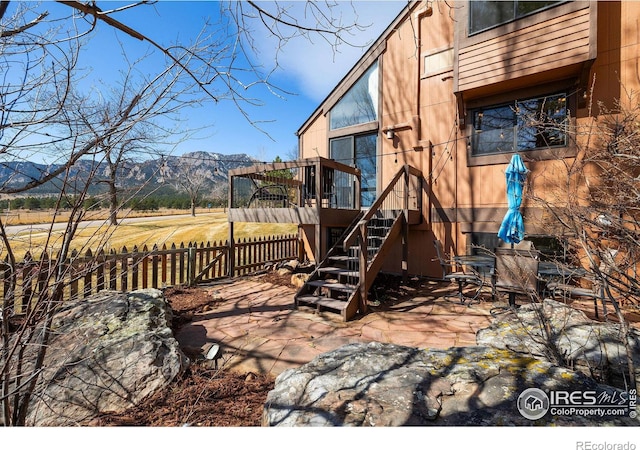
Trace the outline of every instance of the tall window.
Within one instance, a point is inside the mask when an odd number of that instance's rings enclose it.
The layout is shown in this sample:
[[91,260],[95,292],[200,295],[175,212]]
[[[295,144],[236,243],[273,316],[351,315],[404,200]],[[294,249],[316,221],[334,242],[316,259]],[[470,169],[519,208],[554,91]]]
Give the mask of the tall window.
[[477,33],[496,26],[510,22],[563,2],[564,1],[540,1],[518,0],[504,1],[506,0],[492,1],[486,1],[482,0],[478,1],[471,0],[469,3],[469,34]]
[[568,122],[567,95],[562,93],[543,97],[520,100],[507,104],[489,106],[472,110],[473,132],[471,140],[473,156],[507,152],[522,151],[556,147],[563,147],[567,145],[567,134],[566,129]]
[[331,110],[330,115],[330,126],[331,130],[357,125],[374,121],[378,119],[378,65],[376,61],[347,92],[336,104]]
[[[375,201],[376,195],[377,166],[376,162],[377,148],[377,133],[371,133],[362,135],[348,136],[330,140],[331,158],[341,163],[357,167],[361,170],[361,206],[366,207],[370,206]],[[337,173],[335,181],[338,195],[349,195],[353,188],[346,176],[346,174]],[[344,179],[338,177],[345,174]]]

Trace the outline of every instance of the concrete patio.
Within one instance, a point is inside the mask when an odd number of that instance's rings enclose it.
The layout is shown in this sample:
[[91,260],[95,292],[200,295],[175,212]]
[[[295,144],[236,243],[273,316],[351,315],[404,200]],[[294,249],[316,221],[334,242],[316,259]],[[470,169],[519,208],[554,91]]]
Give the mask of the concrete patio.
[[[333,350],[347,343],[375,341],[415,347],[444,349],[454,346],[475,346],[476,331],[488,326],[493,319],[489,311],[496,306],[488,293],[480,303],[466,306],[450,298],[445,300],[445,294],[454,292],[456,287],[449,283],[422,280],[411,287],[402,287],[399,295],[391,301],[385,301],[378,307],[372,306],[368,314],[348,322],[342,322],[339,316],[329,313],[319,313],[307,308],[293,309],[294,288],[264,282],[258,276],[202,287],[217,301],[214,309],[197,315],[177,333],[177,339],[183,347],[207,349],[213,343],[221,344],[223,354],[218,365],[245,372],[270,373],[275,376],[288,368],[297,367],[310,361],[317,355]],[[574,304],[593,317],[593,307],[587,302]]]

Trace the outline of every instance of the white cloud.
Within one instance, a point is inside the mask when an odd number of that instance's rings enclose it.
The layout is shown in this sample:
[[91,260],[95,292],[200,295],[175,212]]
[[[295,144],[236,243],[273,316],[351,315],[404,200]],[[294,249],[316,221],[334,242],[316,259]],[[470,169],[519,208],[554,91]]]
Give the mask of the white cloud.
[[[337,2],[343,23],[351,23],[355,22],[368,28],[349,37],[349,45],[342,44],[336,50],[328,43],[318,36],[314,37],[312,42],[302,38],[294,39],[286,43],[278,57],[279,63],[287,77],[295,84],[297,89],[312,99],[319,102],[323,100],[348,71],[397,16],[397,15],[408,2],[397,0],[393,1],[341,1]],[[274,48],[273,41],[265,37],[262,41],[264,54],[273,54]]]

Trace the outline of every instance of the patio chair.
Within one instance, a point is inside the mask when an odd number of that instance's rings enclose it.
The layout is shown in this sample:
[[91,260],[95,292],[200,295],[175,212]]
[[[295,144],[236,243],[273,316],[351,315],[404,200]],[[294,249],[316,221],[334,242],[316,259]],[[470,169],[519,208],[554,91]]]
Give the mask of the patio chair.
[[583,277],[591,282],[591,287],[584,287],[558,282],[548,283],[547,288],[553,298],[560,297],[564,298],[571,297],[585,297],[593,299],[594,305],[595,317],[599,319],[598,305],[598,301],[602,302],[604,316],[606,317],[607,313],[606,306],[606,301],[604,291],[604,283],[596,279],[596,277],[591,274]]
[[254,203],[266,202],[272,206],[277,204],[284,208],[288,206],[289,200],[285,186],[277,185],[266,185],[268,186],[256,187],[249,201],[248,207],[252,207]]
[[496,248],[495,283],[494,289],[498,292],[506,292],[509,297],[509,306],[506,308],[496,308],[496,310],[501,309],[514,309],[516,306],[515,295],[521,295],[534,296],[539,292],[538,271],[539,262],[538,253],[534,251],[506,248]]
[[[477,300],[484,284],[483,278],[479,274],[474,271],[470,270],[466,272],[453,261],[452,259],[445,257],[442,244],[439,240],[434,240],[434,245],[437,257],[442,269],[442,280],[454,282],[458,284],[458,290],[456,296],[446,295],[445,298],[457,298],[462,305],[468,300],[470,304]],[[464,295],[464,288],[469,285],[475,285],[477,288],[473,296],[469,297]]]
[[607,314],[605,289],[607,282],[607,278],[611,273],[612,267],[615,267],[615,260],[618,250],[614,249],[609,249],[603,253],[599,268],[600,277],[590,272],[581,277],[586,280],[591,284],[590,289],[566,283],[550,283],[549,289],[554,298],[558,295],[565,297],[582,297],[593,298],[595,317],[599,319],[598,304],[599,300],[602,305],[604,318]]

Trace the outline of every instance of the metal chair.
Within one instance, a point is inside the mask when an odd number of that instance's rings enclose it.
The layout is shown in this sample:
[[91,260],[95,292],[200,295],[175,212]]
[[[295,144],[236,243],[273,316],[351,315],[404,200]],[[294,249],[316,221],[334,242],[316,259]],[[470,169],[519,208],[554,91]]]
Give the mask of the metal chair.
[[494,289],[499,292],[506,292],[509,297],[509,305],[507,309],[514,309],[516,306],[516,295],[522,295],[533,296],[540,292],[538,278],[538,269],[539,263],[538,252],[534,251],[505,248],[496,248],[495,284]]
[[[445,257],[442,244],[439,240],[434,240],[434,245],[437,257],[442,269],[442,280],[454,282],[458,283],[458,290],[456,296],[446,295],[445,299],[452,297],[458,299],[462,305],[468,300],[470,304],[477,300],[484,284],[483,278],[479,274],[472,271],[466,272],[462,269],[451,259]],[[464,288],[469,285],[476,285],[477,289],[472,297],[464,296]]]
[[560,297],[564,298],[571,297],[585,297],[593,299],[594,305],[595,317],[599,319],[598,304],[598,300],[602,303],[604,318],[607,314],[605,293],[604,290],[604,283],[602,280],[598,280],[592,273],[583,277],[591,282],[591,287],[587,288],[560,282],[552,282],[547,284],[547,288],[553,298]]
[[591,288],[586,288],[563,282],[548,283],[548,288],[551,293],[552,297],[560,296],[565,297],[582,297],[593,298],[595,317],[599,319],[598,304],[599,300],[602,305],[604,318],[607,314],[605,290],[607,279],[611,272],[611,268],[615,266],[615,260],[618,250],[614,249],[609,249],[603,253],[598,272],[599,276],[594,273],[590,272],[581,277],[591,283]]

